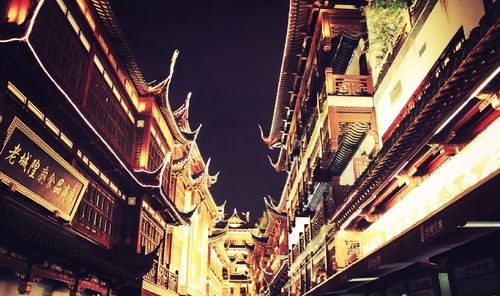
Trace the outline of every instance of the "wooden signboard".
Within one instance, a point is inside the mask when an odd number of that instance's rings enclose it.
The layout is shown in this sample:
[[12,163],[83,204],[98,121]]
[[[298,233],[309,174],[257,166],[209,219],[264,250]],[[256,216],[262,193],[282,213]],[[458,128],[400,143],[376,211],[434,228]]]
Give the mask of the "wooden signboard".
[[88,184],[88,180],[83,176],[19,119],[15,117],[9,127],[0,154],[0,180],[14,189],[67,221],[71,221],[77,210],[79,204]]

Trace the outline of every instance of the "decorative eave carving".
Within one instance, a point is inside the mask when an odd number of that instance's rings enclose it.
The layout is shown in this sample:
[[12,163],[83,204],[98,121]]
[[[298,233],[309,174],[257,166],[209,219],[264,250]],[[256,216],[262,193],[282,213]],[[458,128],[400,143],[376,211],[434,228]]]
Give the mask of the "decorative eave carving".
[[201,125],[194,131],[187,130],[183,131],[179,125],[173,112],[170,105],[169,94],[169,89],[173,74],[174,73],[175,65],[179,52],[178,50],[175,50],[173,55],[171,59],[169,75],[168,74],[167,78],[153,86],[149,87],[149,94],[159,98],[159,102],[160,110],[168,125],[172,134],[177,141],[182,144],[194,142],[201,128]]
[[252,233],[251,233],[254,244],[262,247],[266,245],[269,239],[269,237],[262,236],[258,236]]
[[270,156],[267,156],[271,165],[275,170],[279,172],[282,171],[286,169],[285,165],[285,161],[286,157],[285,149],[281,148],[278,156],[278,159],[275,161],[274,162]]
[[287,217],[286,212],[284,212],[280,211],[276,205],[275,206],[270,196],[266,196],[268,197],[264,197],[264,201],[266,209],[267,214],[268,212],[269,217],[272,217],[273,219],[277,219],[279,220],[288,218]]

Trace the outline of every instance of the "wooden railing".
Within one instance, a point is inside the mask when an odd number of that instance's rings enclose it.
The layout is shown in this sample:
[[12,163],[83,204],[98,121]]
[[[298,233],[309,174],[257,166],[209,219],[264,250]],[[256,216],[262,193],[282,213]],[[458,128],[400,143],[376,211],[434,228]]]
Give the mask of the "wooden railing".
[[297,244],[293,247],[292,252],[292,262],[293,262],[297,259],[301,252],[300,251],[300,244]]
[[325,86],[327,95],[346,96],[373,96],[373,86],[372,81],[370,76],[360,75],[342,75],[334,74],[332,68],[330,67],[325,70],[326,77]]
[[319,234],[321,227],[325,224],[323,204],[321,203],[318,207],[311,221],[311,239],[314,239]]
[[304,237],[305,235],[305,245],[307,249],[307,246],[310,242],[310,237],[311,239],[310,232],[310,225],[307,225],[305,228]]
[[175,273],[167,269],[168,271],[168,282],[167,289],[170,290],[177,292],[178,288],[178,275]]
[[143,278],[148,281],[164,288],[172,291],[176,293],[178,288],[178,275],[168,269],[166,265],[160,264],[155,260],[151,269]]

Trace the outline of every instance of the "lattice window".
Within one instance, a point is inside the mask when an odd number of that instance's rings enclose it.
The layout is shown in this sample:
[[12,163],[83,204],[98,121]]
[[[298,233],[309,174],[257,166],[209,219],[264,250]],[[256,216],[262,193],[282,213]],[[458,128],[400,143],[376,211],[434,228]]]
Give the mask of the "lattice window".
[[326,270],[326,264],[325,257],[321,257],[313,266],[313,273],[316,277],[317,276],[323,272],[327,271]]
[[112,240],[118,240],[119,236],[119,204],[115,203],[115,198],[101,187],[94,183],[90,183],[82,200],[76,215],[78,222],[93,233],[97,233],[99,237],[96,238],[102,242],[108,242]]
[[154,170],[158,168],[161,164],[164,157],[159,145],[158,144],[154,139],[151,139],[149,145],[148,161],[147,166],[148,170]]
[[[154,220],[150,215],[150,214],[143,210],[142,214],[140,234],[140,244],[144,249],[146,254],[150,253],[157,247],[164,235],[164,230],[157,221]],[[161,247],[159,253],[159,254],[163,253]],[[162,257],[159,261],[161,262]]]
[[73,98],[80,99],[84,80],[84,66],[87,59],[87,53],[73,30],[70,26],[66,18],[56,6],[48,3],[42,7],[30,37],[38,53],[46,65],[64,89]]
[[97,69],[93,69],[89,97],[85,108],[93,122],[97,124],[100,130],[104,133],[106,137],[113,145],[128,161],[132,155],[133,143],[130,139],[134,139],[134,126],[125,113],[109,87],[101,76]]

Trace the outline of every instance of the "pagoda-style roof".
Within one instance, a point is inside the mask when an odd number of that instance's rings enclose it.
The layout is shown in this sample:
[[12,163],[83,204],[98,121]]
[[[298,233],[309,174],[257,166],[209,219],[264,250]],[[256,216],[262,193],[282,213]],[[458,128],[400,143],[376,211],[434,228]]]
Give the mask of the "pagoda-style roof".
[[[201,128],[201,125],[194,131],[189,130],[184,122],[182,129],[179,125],[178,121],[172,110],[170,103],[169,93],[169,89],[173,74],[174,73],[175,65],[179,53],[180,52],[176,50],[173,55],[171,60],[170,69],[169,75],[162,81],[148,88],[148,95],[151,95],[155,97],[160,108],[162,114],[173,136],[177,142],[182,144],[194,142]],[[177,113],[182,115],[182,112]]]
[[[224,201],[223,204],[219,205],[217,205],[217,209],[222,220],[224,219],[225,213],[225,209],[226,201]],[[219,222],[218,220],[217,222]]]
[[190,126],[189,119],[189,111],[190,101],[192,94],[190,91],[186,97],[184,104],[180,106],[177,110],[173,111],[173,115],[177,124],[179,128],[183,133],[192,134],[197,134],[199,130],[200,130],[202,125],[200,123],[200,126],[193,132]]
[[227,232],[227,228],[223,229],[218,229],[211,231],[211,232],[208,237],[209,241],[209,243],[213,243],[217,242],[222,241],[225,239]]
[[335,175],[338,176],[342,173],[364,138],[364,136],[368,133],[370,129],[370,125],[366,122],[355,122],[348,125],[346,132],[342,135],[340,140],[340,144],[329,166],[329,170]]
[[168,152],[165,156],[160,166],[153,171],[141,170],[135,170],[134,175],[141,183],[142,188],[139,193],[149,198],[153,205],[155,205],[155,210],[159,211],[163,216],[168,224],[177,225],[190,225],[190,220],[196,208],[189,212],[184,212],[178,209],[173,202],[163,190],[162,186],[163,182],[163,178],[168,178],[165,174],[169,165],[172,171],[173,166],[172,153]]
[[[304,51],[305,38],[311,38],[315,23],[307,24],[316,7],[325,5],[333,9],[336,2],[326,4],[322,1],[290,0],[290,5],[287,31],[284,50],[271,126],[267,136],[259,125],[261,136],[265,144],[271,149],[276,148],[280,149],[278,157],[276,161],[270,160],[271,165],[278,171],[285,170],[286,152],[284,149],[287,137],[284,128],[286,123],[293,115],[293,110],[295,106],[291,105],[295,100],[301,84],[304,68],[299,66],[301,59],[306,59],[310,51]],[[360,14],[357,18],[350,15],[349,18],[352,18],[357,25],[353,25],[349,29],[345,28],[340,29],[330,42],[328,48],[335,48],[335,53],[332,58],[333,66],[337,74],[344,73],[362,34]],[[353,1],[345,1],[345,4],[351,4],[359,7],[367,3],[365,0]],[[346,17],[344,12],[336,12],[335,17],[341,19]]]
[[233,213],[227,220],[228,223],[230,228],[254,228],[249,226],[249,215],[248,211],[245,215],[245,218],[241,218],[237,211],[237,209],[234,209]]
[[270,196],[266,196],[268,197],[264,197],[264,204],[265,202],[266,211],[270,217],[271,217],[274,219],[285,219],[288,217],[287,216],[286,212],[283,212],[278,209],[278,207],[274,202]]
[[186,144],[177,145],[174,147],[173,158],[171,168],[172,172],[175,173],[181,173],[186,167],[189,162],[190,162],[192,155],[194,143],[188,143]]
[[303,32],[306,32],[307,19],[310,11],[312,8],[309,1],[301,0],[291,0],[290,3],[288,23],[284,52],[281,67],[275,104],[271,126],[269,133],[266,137],[261,129],[261,135],[263,140],[268,147],[272,147],[281,139],[281,130],[284,124],[283,118],[286,112],[286,108],[289,104],[290,96],[289,92],[293,85],[294,79],[294,73],[298,63],[303,44],[304,37]]
[[214,175],[210,175],[209,171],[209,167],[211,162],[211,158],[209,158],[205,164],[203,169],[193,173],[191,170],[192,169],[190,166],[190,172],[191,180],[193,184],[201,184],[202,182],[206,182],[207,188],[209,188],[214,184],[217,182],[219,174],[219,172],[218,172]]
[[176,225],[190,225],[191,221],[190,220],[196,210],[198,205],[194,207],[191,211],[187,212],[182,211],[178,209],[169,197],[164,193],[162,188],[158,187],[148,188],[148,191],[143,195],[150,199],[152,205],[154,209],[164,217],[167,224]]
[[263,236],[258,236],[252,233],[252,239],[255,245],[264,246],[266,245],[269,239],[269,237]]

